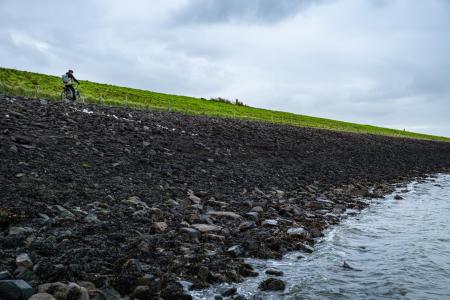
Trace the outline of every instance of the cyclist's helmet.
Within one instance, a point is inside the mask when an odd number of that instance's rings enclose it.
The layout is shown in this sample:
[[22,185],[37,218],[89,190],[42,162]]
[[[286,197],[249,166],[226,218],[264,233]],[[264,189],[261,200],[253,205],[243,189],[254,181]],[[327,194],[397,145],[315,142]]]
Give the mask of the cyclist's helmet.
[[73,70],[69,69],[67,73],[73,73]]

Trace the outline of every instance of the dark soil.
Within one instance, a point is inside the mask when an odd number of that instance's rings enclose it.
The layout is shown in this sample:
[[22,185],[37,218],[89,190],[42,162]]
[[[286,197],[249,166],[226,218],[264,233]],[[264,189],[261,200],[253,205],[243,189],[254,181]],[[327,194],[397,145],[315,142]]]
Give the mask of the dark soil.
[[[346,209],[360,209],[366,206],[361,197],[381,197],[392,189],[390,184],[402,182],[434,172],[448,171],[450,167],[450,143],[345,133],[252,122],[189,116],[174,113],[150,112],[117,108],[61,103],[0,96],[0,270],[16,272],[16,277],[26,279],[33,287],[50,282],[76,282],[88,289],[91,296],[114,292],[142,299],[190,299],[183,291],[180,280],[192,282],[192,288],[201,288],[213,283],[240,281],[243,277],[258,275],[244,262],[243,257],[280,258],[285,251],[297,250],[311,251],[314,241],[327,226],[337,223]],[[16,256],[28,252],[33,265],[21,270],[17,271]]]

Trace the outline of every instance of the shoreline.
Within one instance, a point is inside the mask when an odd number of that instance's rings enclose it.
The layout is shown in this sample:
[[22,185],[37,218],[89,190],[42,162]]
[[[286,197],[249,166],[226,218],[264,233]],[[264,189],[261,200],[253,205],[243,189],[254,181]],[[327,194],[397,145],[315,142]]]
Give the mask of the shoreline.
[[[339,222],[339,215],[347,209],[359,210],[367,206],[359,197],[374,198],[381,197],[392,190],[390,185],[433,173],[450,171],[450,143],[334,132],[324,130],[182,115],[175,113],[147,112],[117,108],[27,100],[17,97],[0,96],[0,112],[7,117],[0,120],[1,187],[0,230],[2,260],[0,270],[15,273],[37,290],[50,293],[55,290],[55,285],[41,286],[45,283],[66,282],[56,285],[66,297],[72,292],[99,298],[117,293],[141,299],[191,299],[178,281],[189,281],[196,290],[220,282],[236,282],[245,277],[258,275],[245,261],[244,257],[279,258],[288,251],[311,251],[315,238],[320,237],[324,229]],[[26,253],[31,261],[25,266],[15,260],[20,253]]]

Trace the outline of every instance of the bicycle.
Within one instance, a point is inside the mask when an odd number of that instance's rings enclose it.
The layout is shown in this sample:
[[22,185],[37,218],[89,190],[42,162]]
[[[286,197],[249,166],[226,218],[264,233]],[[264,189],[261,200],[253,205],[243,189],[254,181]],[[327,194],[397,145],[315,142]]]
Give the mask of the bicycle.
[[79,92],[76,88],[76,86],[74,86],[75,92],[75,100],[72,93],[72,90],[66,85],[64,85],[61,94],[61,100],[65,101],[66,100],[76,102],[74,101],[82,100],[81,94]]

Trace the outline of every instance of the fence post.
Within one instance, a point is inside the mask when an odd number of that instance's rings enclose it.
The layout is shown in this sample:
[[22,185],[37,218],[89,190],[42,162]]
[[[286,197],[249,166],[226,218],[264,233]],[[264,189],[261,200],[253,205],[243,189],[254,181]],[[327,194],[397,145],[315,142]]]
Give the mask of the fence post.
[[125,102],[127,108],[128,106],[128,97],[126,94],[125,98]]
[[38,98],[39,92],[39,86],[38,84],[35,88],[35,98]]
[[233,109],[233,118],[236,119],[236,111],[237,110]]
[[171,112],[171,99],[167,100],[169,101],[168,104],[168,111]]

